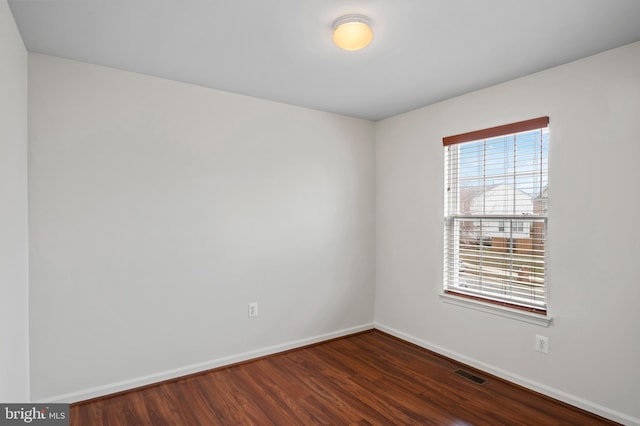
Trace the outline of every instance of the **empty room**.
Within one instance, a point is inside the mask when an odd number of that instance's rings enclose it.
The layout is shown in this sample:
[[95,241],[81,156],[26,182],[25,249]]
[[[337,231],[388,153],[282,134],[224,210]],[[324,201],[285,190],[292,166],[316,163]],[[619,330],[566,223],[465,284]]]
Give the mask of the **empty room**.
[[636,225],[640,195],[640,0],[398,0],[236,0],[0,0],[0,424],[142,425],[243,424],[431,424],[435,425],[606,424],[640,425],[640,227]]

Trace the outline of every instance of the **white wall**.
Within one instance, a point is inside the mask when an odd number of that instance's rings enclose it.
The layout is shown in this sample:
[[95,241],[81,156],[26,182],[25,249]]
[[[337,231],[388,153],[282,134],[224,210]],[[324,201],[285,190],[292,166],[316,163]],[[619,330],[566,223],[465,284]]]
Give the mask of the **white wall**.
[[[640,42],[615,50],[381,121],[376,124],[377,188],[376,324],[381,328],[526,385],[626,423],[640,423],[640,308],[640,276],[637,265],[640,258],[640,229],[637,225],[637,213],[640,209],[640,166]],[[549,305],[554,324],[545,328],[441,302],[438,297],[442,284],[443,256],[443,154],[441,137],[545,115],[550,116],[550,178],[548,260]],[[549,355],[534,352],[535,334],[549,335]]]
[[27,165],[27,53],[7,2],[0,0],[0,296],[0,402],[29,402],[29,348],[28,329],[29,325],[28,290]]
[[[32,390],[33,400],[77,400],[169,377],[372,326],[374,301],[374,124],[364,121],[37,54],[29,54],[29,132]],[[247,302],[259,301],[259,317],[247,319]]]

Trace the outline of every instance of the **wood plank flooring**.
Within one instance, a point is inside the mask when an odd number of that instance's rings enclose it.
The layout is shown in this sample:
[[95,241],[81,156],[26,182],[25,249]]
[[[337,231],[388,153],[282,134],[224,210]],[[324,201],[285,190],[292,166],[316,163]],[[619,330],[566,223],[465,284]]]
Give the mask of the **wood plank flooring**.
[[[308,347],[112,396],[75,404],[70,407],[70,425],[317,425],[496,425],[598,425],[615,424],[604,419],[484,374],[379,331],[374,330]],[[486,379],[487,383],[480,385],[453,373],[458,367]]]

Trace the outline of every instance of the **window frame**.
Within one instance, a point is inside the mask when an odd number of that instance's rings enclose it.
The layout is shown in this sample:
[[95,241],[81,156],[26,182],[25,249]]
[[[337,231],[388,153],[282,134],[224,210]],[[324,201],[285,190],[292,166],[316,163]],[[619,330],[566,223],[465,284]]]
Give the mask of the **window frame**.
[[[547,251],[545,247],[544,254],[544,281],[545,301],[543,307],[524,306],[506,301],[492,299],[479,294],[469,294],[457,292],[452,284],[448,282],[449,278],[445,265],[443,291],[440,297],[446,302],[466,306],[507,316],[541,325],[548,326],[552,319],[548,314],[548,283],[546,277],[546,269]],[[533,119],[460,134],[443,138],[443,145],[446,150],[447,146],[483,140],[549,127],[549,117],[545,116]],[[457,215],[445,214],[445,233],[444,237],[445,251],[445,262],[455,262],[455,257],[451,260],[447,247],[447,241],[455,246],[460,244],[455,229],[456,225],[454,219]],[[522,220],[518,221],[501,214],[505,218],[497,218],[502,221],[497,225],[499,232],[515,232],[517,223],[522,233],[526,226]],[[445,180],[451,186],[458,185],[457,177],[447,176],[449,165],[445,163]],[[542,211],[535,215],[536,219],[544,218],[544,226],[546,230],[547,211]],[[447,188],[445,187],[445,199],[447,199]],[[501,230],[499,224],[504,225]]]

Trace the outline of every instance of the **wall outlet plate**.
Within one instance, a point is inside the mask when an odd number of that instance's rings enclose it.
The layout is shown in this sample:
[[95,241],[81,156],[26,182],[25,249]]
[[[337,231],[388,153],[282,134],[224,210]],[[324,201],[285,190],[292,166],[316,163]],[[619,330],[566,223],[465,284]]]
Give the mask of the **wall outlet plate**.
[[258,316],[258,303],[256,302],[252,302],[248,304],[248,317],[250,318]]
[[535,342],[535,347],[536,351],[547,354],[549,353],[549,346],[548,337],[546,336],[536,335]]

